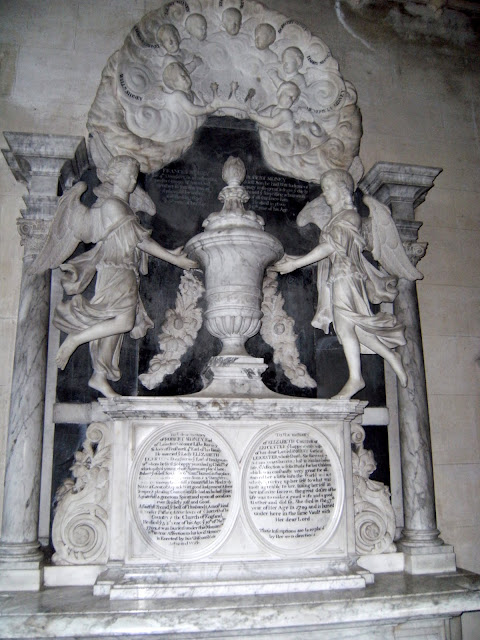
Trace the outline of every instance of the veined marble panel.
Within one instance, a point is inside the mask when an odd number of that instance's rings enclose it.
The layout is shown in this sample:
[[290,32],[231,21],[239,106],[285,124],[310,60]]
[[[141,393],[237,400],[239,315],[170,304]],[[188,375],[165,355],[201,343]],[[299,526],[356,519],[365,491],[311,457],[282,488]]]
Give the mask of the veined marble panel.
[[[226,399],[187,397],[125,398],[101,399],[102,428],[109,431],[111,461],[101,473],[108,472],[109,504],[102,503],[102,531],[107,527],[106,573],[98,578],[94,591],[100,595],[110,593],[112,598],[200,596],[258,593],[298,592],[303,590],[361,588],[374,578],[368,571],[356,567],[351,449],[351,421],[359,420],[365,403],[358,401],[293,400],[287,397]],[[69,510],[89,488],[89,473],[76,469],[77,484],[81,484],[78,498],[69,495]],[[66,528],[56,519],[54,525],[56,532]],[[52,572],[51,580],[66,580]],[[61,503],[56,513],[67,513]],[[72,567],[72,584],[76,584],[75,571]],[[100,445],[91,460],[100,455]],[[88,443],[80,457],[87,455]],[[69,563],[63,553],[62,564]]]
[[378,576],[374,585],[344,593],[338,591],[234,597],[129,601],[93,597],[90,588],[83,587],[50,589],[37,594],[7,593],[3,595],[0,616],[2,636],[8,638],[96,638],[131,637],[140,640],[151,638],[213,639],[219,637],[294,640],[341,640],[354,638],[358,640],[398,640],[405,637],[429,640],[460,640],[453,633],[454,625],[450,619],[461,611],[474,611],[480,607],[478,576],[462,571],[450,576],[407,576],[399,574]]

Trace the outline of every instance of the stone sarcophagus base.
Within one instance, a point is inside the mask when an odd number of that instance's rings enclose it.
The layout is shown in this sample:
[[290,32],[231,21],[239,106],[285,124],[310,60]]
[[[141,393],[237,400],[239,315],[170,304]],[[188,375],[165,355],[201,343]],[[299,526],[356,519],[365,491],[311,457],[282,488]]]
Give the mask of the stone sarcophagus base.
[[[99,401],[104,418],[90,426],[83,452],[77,453],[77,463],[86,473],[73,469],[77,488],[72,493],[73,481],[62,489],[53,527],[56,565],[68,565],[72,583],[76,583],[74,574],[86,575],[88,564],[103,568],[94,586],[94,593],[116,599],[285,593],[328,589],[361,588],[373,580],[372,574],[356,565],[351,444],[352,423],[360,418],[365,404],[359,401],[303,400],[294,404],[290,398],[229,399],[194,397],[167,398],[122,398]],[[68,567],[51,567],[49,580],[55,582],[55,575]]]

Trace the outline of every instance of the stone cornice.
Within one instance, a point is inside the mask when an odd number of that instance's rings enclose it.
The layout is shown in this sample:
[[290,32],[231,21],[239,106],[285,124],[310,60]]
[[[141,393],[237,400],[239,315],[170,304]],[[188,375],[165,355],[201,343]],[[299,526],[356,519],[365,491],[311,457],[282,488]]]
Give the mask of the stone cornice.
[[414,219],[414,210],[425,200],[426,195],[433,185],[435,178],[442,172],[441,168],[385,162],[377,162],[360,181],[359,186],[363,193],[374,197],[392,209],[392,214],[394,218]]
[[43,219],[52,217],[56,208],[59,185],[62,190],[69,188],[81,175],[88,166],[88,160],[85,139],[79,136],[63,136],[14,132],[3,132],[10,149],[1,150],[16,180],[26,186],[29,194],[23,198],[28,208],[21,213],[24,218]]

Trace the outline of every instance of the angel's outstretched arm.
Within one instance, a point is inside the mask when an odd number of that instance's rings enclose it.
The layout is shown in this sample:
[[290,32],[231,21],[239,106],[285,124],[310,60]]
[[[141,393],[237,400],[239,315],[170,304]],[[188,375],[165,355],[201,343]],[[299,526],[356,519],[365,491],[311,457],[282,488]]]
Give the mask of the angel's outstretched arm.
[[175,94],[180,107],[188,114],[195,117],[199,116],[208,115],[214,113],[220,106],[220,102],[218,99],[214,100],[209,104],[204,106],[196,105],[182,92],[178,90]]
[[138,248],[153,256],[185,269],[190,269],[199,266],[196,262],[188,258],[184,252],[178,252],[178,250],[172,251],[167,250],[149,237],[145,237],[140,244],[139,242]]
[[280,77],[277,70],[272,68],[267,70],[267,73],[271,79],[276,88],[280,86],[283,81]]
[[287,123],[291,123],[293,127],[293,117],[291,113],[288,109],[282,109],[275,115],[271,116],[261,115],[253,111],[249,112],[249,117],[260,125],[265,128],[274,130],[281,125]]
[[270,268],[273,270],[283,274],[289,273],[297,269],[320,261],[330,256],[334,250],[328,243],[321,243],[306,255],[297,257],[289,256],[285,256]]

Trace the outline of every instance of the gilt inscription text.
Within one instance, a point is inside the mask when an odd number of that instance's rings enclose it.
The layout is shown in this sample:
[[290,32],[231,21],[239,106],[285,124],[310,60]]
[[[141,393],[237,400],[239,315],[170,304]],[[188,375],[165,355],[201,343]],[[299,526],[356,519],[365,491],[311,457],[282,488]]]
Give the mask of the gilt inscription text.
[[307,184],[296,180],[278,175],[248,175],[243,184],[250,196],[248,207],[257,212],[267,211],[271,211],[275,213],[287,213],[289,210],[289,203],[291,198],[302,202],[307,200],[309,193]]

